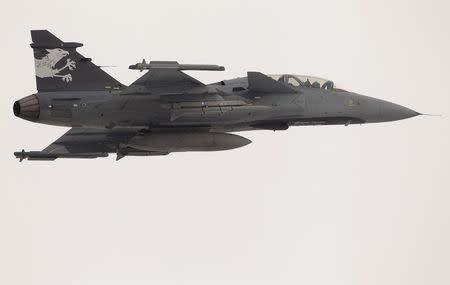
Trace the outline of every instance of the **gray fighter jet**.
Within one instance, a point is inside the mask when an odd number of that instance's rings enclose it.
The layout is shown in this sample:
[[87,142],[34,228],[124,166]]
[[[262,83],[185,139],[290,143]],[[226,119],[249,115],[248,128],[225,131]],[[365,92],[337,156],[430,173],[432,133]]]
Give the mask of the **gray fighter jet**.
[[127,156],[141,156],[164,155],[174,152],[227,150],[244,146],[250,143],[249,139],[230,133],[247,130],[285,130],[292,126],[319,125],[343,125],[395,121],[420,115],[419,113],[399,105],[340,89],[331,81],[315,77],[286,74],[278,75],[266,75],[259,72],[248,72],[247,76],[206,85],[184,73],[183,70],[204,70],[217,71],[224,70],[222,66],[183,64],[171,61],[143,61],[128,68],[147,72],[128,87],[123,85],[92,62],[91,58],[83,56],[75,50],[83,44],[62,41],[46,30],[31,30],[34,55],[37,88],[38,92],[14,102],[13,113],[23,119],[39,123],[71,127],[69,131],[42,151],[14,152],[15,156],[21,160],[54,160],[58,158],[87,158],[106,157],[110,153],[117,153],[117,160]]

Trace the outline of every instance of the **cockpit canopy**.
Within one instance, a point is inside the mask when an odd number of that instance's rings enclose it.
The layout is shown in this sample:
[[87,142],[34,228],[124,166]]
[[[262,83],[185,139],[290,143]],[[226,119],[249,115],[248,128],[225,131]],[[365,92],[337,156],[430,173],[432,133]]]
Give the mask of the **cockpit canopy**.
[[310,76],[301,75],[283,74],[279,75],[267,75],[277,81],[288,84],[294,87],[300,87],[319,88],[329,90],[336,89],[336,87],[332,81],[321,78]]

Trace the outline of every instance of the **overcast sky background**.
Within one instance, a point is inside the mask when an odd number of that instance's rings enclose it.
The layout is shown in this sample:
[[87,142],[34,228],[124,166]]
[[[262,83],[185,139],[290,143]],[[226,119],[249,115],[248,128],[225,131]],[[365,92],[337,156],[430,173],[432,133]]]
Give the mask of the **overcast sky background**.
[[[1,44],[1,105],[0,272],[0,285],[122,284],[393,284],[450,284],[450,90],[450,2],[445,0],[411,1],[51,1],[16,1],[3,2],[0,14]],[[85,43],[79,51],[99,65],[116,65],[106,71],[127,85],[143,74],[126,68],[140,60],[177,60],[182,63],[209,63],[227,66],[225,72],[199,72],[190,74],[206,83],[242,76],[251,70],[273,73],[311,74],[331,79],[346,89],[400,104],[420,112],[444,115],[440,117],[419,117],[392,123],[355,126],[298,127],[279,132],[261,131],[240,133],[254,143],[232,151],[209,153],[177,153],[164,157],[125,158],[117,163],[114,157],[92,160],[57,160],[53,162],[17,162],[12,153],[18,150],[41,150],[65,132],[67,128],[39,125],[14,117],[12,107],[14,101],[35,92],[35,79],[29,29],[49,29],[63,40]]]

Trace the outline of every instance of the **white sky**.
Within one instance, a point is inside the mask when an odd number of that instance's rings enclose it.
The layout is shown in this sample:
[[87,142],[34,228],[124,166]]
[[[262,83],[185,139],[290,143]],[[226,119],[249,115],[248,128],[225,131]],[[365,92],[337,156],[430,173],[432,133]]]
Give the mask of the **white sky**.
[[[2,175],[0,193],[0,285],[121,284],[403,284],[450,284],[450,125],[449,121],[450,29],[450,1],[384,1],[47,1],[10,1],[3,3],[0,16],[2,88],[0,122],[2,137],[0,168]],[[349,90],[401,104],[420,112],[439,114],[443,117],[418,117],[404,121],[360,126],[298,127],[282,132],[261,131],[241,133],[254,142],[250,146],[226,152],[172,154],[166,157],[126,158],[116,163],[113,158],[90,160],[58,160],[54,162],[17,162],[12,153],[18,150],[41,150],[65,132],[67,128],[39,125],[13,117],[12,106],[14,101],[35,92],[34,70],[29,29],[49,29],[63,40],[85,43],[80,52],[100,65],[118,65],[107,71],[127,85],[142,74],[126,67],[142,60],[177,60],[182,63],[209,63],[227,66],[225,72],[192,72],[200,81],[211,82],[245,75],[248,70],[276,73],[312,74],[334,80]]]

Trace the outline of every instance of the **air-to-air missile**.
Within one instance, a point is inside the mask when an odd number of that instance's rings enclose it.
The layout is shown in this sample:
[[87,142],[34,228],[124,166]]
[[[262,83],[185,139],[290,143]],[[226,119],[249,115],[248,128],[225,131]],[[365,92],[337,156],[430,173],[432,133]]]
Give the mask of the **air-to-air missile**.
[[154,69],[166,69],[181,70],[179,71],[186,70],[192,70],[213,71],[223,71],[226,69],[222,66],[217,65],[201,64],[180,64],[175,61],[153,61],[148,64],[146,62],[143,58],[142,62],[134,64],[129,66],[129,69],[136,70],[141,70],[139,71]]

